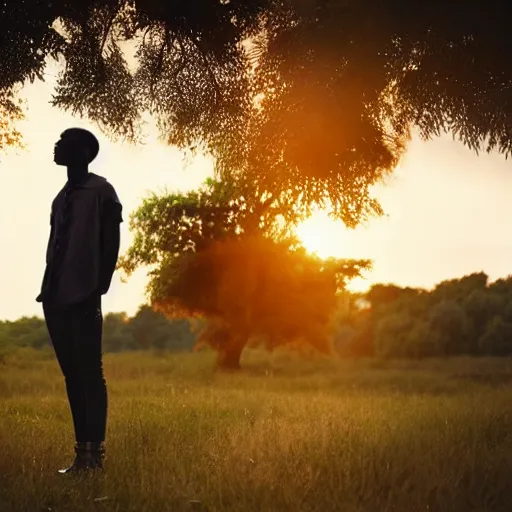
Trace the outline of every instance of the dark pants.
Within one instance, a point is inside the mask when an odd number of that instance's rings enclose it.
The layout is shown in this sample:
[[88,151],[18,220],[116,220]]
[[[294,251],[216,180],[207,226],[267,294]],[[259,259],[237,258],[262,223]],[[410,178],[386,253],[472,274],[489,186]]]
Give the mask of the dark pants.
[[92,298],[74,305],[64,307],[43,303],[43,309],[48,330],[60,367],[65,378],[66,387],[74,425],[76,442],[101,442],[105,440],[107,412],[107,392],[102,365],[102,325],[101,296]]

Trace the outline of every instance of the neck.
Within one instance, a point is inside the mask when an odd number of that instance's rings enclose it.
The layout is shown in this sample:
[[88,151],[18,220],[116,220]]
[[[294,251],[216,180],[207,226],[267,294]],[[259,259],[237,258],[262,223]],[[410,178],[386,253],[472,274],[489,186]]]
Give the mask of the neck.
[[73,184],[77,184],[81,182],[85,179],[88,174],[88,169],[87,165],[72,165],[67,167],[67,171],[68,181]]

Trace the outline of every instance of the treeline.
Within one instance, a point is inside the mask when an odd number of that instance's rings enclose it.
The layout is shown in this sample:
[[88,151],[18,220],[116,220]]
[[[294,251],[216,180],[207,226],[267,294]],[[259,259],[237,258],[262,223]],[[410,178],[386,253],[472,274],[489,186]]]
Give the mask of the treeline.
[[475,273],[462,278],[442,282],[430,291],[421,289],[403,288],[392,285],[375,285],[363,296],[348,296],[335,338],[335,345],[340,355],[355,356],[375,356],[385,358],[415,358],[460,355],[485,356],[512,356],[512,277],[490,283],[486,273]]
[[[393,285],[375,285],[365,294],[346,293],[342,296],[333,339],[335,352],[343,357],[418,358],[462,355],[483,356],[512,356],[512,277],[490,283],[487,274],[476,273],[461,278],[442,282],[432,290],[404,288]],[[132,318],[123,313],[109,313],[104,317],[104,352],[146,350],[193,351],[200,326],[187,319],[168,319],[145,304]],[[0,352],[26,347],[41,349],[51,346],[44,320],[37,317],[25,317],[13,322],[7,321],[0,322]]]
[[[189,319],[179,319],[169,320],[160,313],[153,311],[151,307],[145,305],[141,307],[133,317],[129,317],[124,313],[107,313],[104,318],[103,347],[104,352],[116,352],[147,349],[179,351],[191,351],[197,339]],[[14,321],[0,321],[0,352],[6,352],[18,348],[25,348],[42,349],[51,347],[50,341],[44,320],[38,317],[24,317]]]

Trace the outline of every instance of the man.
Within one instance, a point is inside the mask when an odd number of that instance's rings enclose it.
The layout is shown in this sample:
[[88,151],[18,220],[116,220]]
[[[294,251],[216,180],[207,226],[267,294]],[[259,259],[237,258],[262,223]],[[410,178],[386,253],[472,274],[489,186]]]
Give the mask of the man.
[[103,468],[103,464],[107,411],[107,393],[102,364],[102,323],[101,296],[108,291],[117,262],[120,240],[120,224],[122,220],[122,207],[114,189],[105,178],[89,172],[89,165],[99,153],[99,143],[95,136],[87,130],[72,127],[62,134],[54,149],[54,161],[58,165],[67,167],[67,182],[51,204],[51,227],[46,259],[47,263],[40,294],[36,300],[42,302],[47,328],[61,369],[64,376],[75,432],[75,459],[71,467],[58,471],[62,473],[72,473]]

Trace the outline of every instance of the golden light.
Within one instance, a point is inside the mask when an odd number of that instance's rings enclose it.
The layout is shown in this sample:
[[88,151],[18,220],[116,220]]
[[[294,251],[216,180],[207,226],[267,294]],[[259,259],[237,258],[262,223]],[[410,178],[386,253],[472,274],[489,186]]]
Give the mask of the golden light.
[[[368,256],[360,253],[365,251],[358,250],[357,238],[356,233],[352,230],[345,227],[341,221],[335,221],[329,217],[327,213],[322,211],[315,211],[313,215],[297,227],[296,233],[302,243],[308,252],[316,255],[323,259],[331,257],[342,258],[367,258]],[[350,282],[348,288],[353,291],[364,291],[368,289],[371,283],[369,274],[362,278],[357,278]]]
[[320,258],[337,257],[346,257],[346,251],[348,243],[347,230],[341,222],[332,220],[327,213],[321,211],[317,211],[309,218],[298,226],[297,231],[297,235],[308,252],[318,255]]

